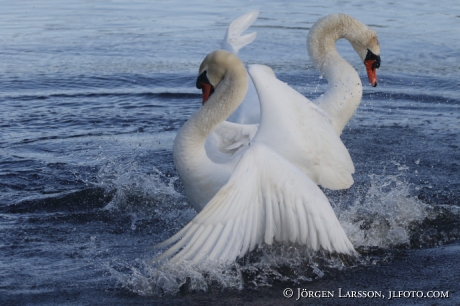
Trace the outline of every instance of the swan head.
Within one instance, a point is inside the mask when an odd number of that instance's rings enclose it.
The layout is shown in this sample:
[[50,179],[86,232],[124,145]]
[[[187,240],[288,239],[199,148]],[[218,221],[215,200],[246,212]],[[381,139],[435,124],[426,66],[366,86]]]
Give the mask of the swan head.
[[244,66],[238,58],[238,57],[231,53],[227,51],[221,50],[216,50],[211,53],[207,55],[203,61],[200,66],[198,75],[196,83],[196,87],[202,90],[203,97],[202,104],[204,105],[219,85],[224,78],[229,69],[242,66],[244,70]]
[[310,30],[307,41],[307,47],[310,57],[319,69],[321,70],[325,61],[327,61],[331,52],[336,53],[337,51],[334,45],[337,40],[343,38],[347,39],[351,44],[362,60],[365,64],[369,80],[373,87],[377,86],[377,81],[376,70],[380,65],[380,47],[376,32],[364,24],[349,15],[340,13],[326,16],[317,21]]
[[361,58],[364,63],[370,84],[374,87],[377,87],[378,81],[376,74],[376,69],[380,67],[381,60],[380,55],[380,48],[376,32],[372,30],[365,25],[354,40],[350,40],[351,45]]

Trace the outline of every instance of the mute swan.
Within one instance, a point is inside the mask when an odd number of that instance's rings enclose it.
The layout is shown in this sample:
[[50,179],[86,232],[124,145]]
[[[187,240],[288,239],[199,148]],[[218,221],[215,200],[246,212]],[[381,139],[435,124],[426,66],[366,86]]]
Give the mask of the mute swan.
[[[259,128],[251,142],[235,151],[231,157],[223,162],[214,161],[208,157],[205,148],[206,140],[213,130],[231,114],[243,100],[248,86],[247,74],[243,64],[237,57],[225,51],[217,50],[207,56],[200,67],[197,85],[203,92],[203,106],[184,125],[179,131],[174,142],[173,155],[177,170],[183,182],[188,199],[199,213],[191,222],[175,235],[157,246],[157,248],[176,243],[156,260],[171,258],[171,262],[213,260],[231,262],[263,242],[271,244],[273,240],[307,245],[314,250],[323,249],[332,252],[355,254],[354,249],[339,223],[327,199],[316,184],[332,189],[348,188],[353,182],[351,175],[354,171],[353,163],[339,136],[344,126],[353,113],[347,110],[356,102],[354,95],[361,94],[361,84],[354,69],[339,56],[333,43],[340,37],[347,38],[364,61],[368,71],[370,81],[376,86],[375,70],[380,63],[378,43],[376,33],[347,15],[337,14],[322,18],[310,31],[308,49],[315,63],[332,84],[339,82],[336,87],[353,85],[351,98],[346,97],[339,107],[323,99],[321,109],[286,84],[278,80],[265,66],[255,65],[250,66],[249,73],[256,87],[261,106],[261,119]],[[336,76],[338,69],[345,69],[345,76]],[[331,96],[337,95],[338,91],[332,90]]]

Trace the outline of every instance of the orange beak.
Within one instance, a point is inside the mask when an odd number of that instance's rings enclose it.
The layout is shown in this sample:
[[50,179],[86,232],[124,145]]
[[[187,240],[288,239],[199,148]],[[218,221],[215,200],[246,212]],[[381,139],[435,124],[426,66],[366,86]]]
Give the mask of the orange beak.
[[366,72],[367,70],[368,77],[370,84],[374,87],[376,87],[378,83],[378,80],[376,74],[376,68],[373,67],[374,65],[375,60],[373,59],[369,60],[367,60],[364,62],[366,67]]
[[204,105],[207,101],[208,100],[210,95],[211,95],[211,91],[212,87],[210,84],[202,83],[201,82],[202,90],[202,105]]

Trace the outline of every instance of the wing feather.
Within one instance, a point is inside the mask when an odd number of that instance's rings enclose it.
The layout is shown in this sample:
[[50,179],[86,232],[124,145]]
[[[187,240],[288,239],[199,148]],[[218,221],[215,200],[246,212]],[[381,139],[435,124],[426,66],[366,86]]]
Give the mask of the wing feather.
[[253,211],[254,209],[252,205],[248,205],[248,210],[246,216],[246,218],[244,224],[244,236],[241,250],[239,256],[240,257],[244,256],[245,253],[249,250],[251,234],[250,229],[252,229],[250,225],[252,221]]
[[211,252],[209,256],[209,258],[215,260],[219,260],[221,254],[223,250],[229,239],[229,234],[231,233],[234,221],[233,220],[229,220],[225,225],[223,230],[215,246]]
[[214,229],[208,237],[205,243],[201,248],[201,249],[197,255],[193,260],[193,262],[198,262],[202,260],[204,258],[208,256],[216,244],[221,234],[223,229],[223,225],[219,222],[215,227]]
[[299,224],[299,240],[300,244],[306,244],[308,239],[308,233],[309,233],[307,225],[308,225],[306,216],[307,216],[306,212],[303,205],[302,204],[302,199],[297,197],[296,202],[296,208]]
[[265,203],[266,214],[267,216],[265,220],[266,222],[265,229],[265,235],[264,239],[265,243],[270,244],[272,244],[273,240],[274,232],[274,226],[273,221],[274,217],[273,214],[273,210],[272,199],[270,194],[271,193],[266,191],[264,199]]
[[312,249],[316,250],[320,249],[318,247],[318,243],[316,226],[314,220],[314,216],[311,214],[307,214],[308,218],[309,234],[310,232],[309,238],[309,242]]
[[278,196],[275,192],[274,196],[275,196],[272,200],[272,204],[274,215],[273,221],[274,225],[274,231],[275,235],[274,236],[275,240],[280,241],[281,241],[281,221],[280,206],[278,200]]
[[221,163],[230,161],[234,155],[245,149],[258,131],[258,124],[240,124],[227,121],[224,121],[216,127],[206,141],[205,147],[207,154],[213,162]]
[[202,233],[206,233],[206,229],[208,229],[204,226],[200,225],[193,236],[189,243],[177,254],[175,256],[176,260],[181,258],[188,259],[193,256],[194,253],[196,253],[197,248],[201,246],[200,241],[202,241],[203,240],[199,239],[203,237]]
[[191,261],[196,263],[206,260],[216,260],[228,263],[250,251],[263,242],[270,244],[274,241],[296,243],[306,245],[314,250],[323,249],[332,252],[355,254],[354,249],[337,219],[326,197],[314,182],[305,174],[279,155],[263,144],[254,143],[250,146],[242,156],[229,180],[196,217],[181,231],[165,242],[175,244],[158,259],[172,258],[171,262]]

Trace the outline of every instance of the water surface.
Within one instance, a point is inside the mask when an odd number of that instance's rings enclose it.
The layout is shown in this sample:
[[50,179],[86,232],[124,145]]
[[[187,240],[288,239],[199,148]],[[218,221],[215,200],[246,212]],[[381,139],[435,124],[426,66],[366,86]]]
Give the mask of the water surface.
[[[424,2],[411,0],[402,2],[324,1],[320,3],[287,3],[283,1],[152,1],[26,1],[2,3],[0,23],[0,128],[0,287],[2,304],[144,304],[241,304],[294,303],[281,296],[285,287],[336,291],[339,287],[351,290],[441,290],[451,292],[448,299],[404,299],[389,301],[364,300],[369,303],[431,305],[460,303],[459,273],[460,159],[460,99],[458,93],[460,82],[460,5],[453,1]],[[240,57],[246,64],[259,63],[269,65],[281,79],[309,98],[315,98],[325,91],[326,82],[312,66],[305,49],[305,39],[312,24],[322,16],[338,12],[350,14],[377,31],[381,47],[382,64],[377,89],[365,85],[362,103],[341,136],[355,163],[355,184],[349,190],[337,192],[325,191],[349,237],[362,256],[353,262],[282,246],[264,247],[231,267],[184,267],[178,271],[157,269],[146,263],[156,254],[149,247],[172,235],[196,215],[188,204],[172,161],[172,142],[178,129],[200,105],[200,93],[195,87],[196,71],[205,55],[217,48],[231,20],[258,8],[261,14],[249,31],[257,31],[257,40],[240,51]],[[365,69],[349,44],[340,40],[337,45],[340,52],[356,68],[366,85]],[[335,304],[338,300],[320,299],[314,303]],[[341,299],[341,303],[353,305],[357,301]]]

